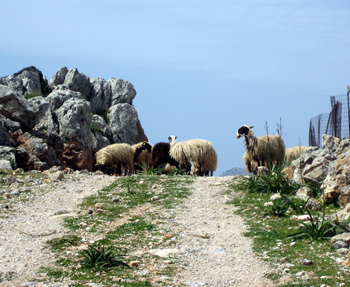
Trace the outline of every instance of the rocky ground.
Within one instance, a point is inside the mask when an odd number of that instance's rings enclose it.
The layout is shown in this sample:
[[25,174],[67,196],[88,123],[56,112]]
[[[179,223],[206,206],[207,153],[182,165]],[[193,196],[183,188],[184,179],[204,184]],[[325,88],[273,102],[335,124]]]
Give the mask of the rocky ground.
[[[60,236],[68,232],[62,225],[63,217],[71,216],[79,212],[77,206],[84,197],[91,195],[114,181],[114,177],[92,173],[76,172],[66,173],[59,171],[52,171],[43,179],[37,179],[34,172],[21,180],[15,176],[6,178],[7,182],[3,186],[12,188],[2,188],[1,193],[7,200],[0,203],[0,286],[49,286],[54,287],[70,286],[65,283],[35,283],[39,279],[37,273],[39,268],[52,262],[53,256],[45,246],[45,242],[52,238]],[[192,195],[181,207],[169,211],[169,226],[179,235],[175,251],[183,263],[177,276],[174,280],[174,286],[188,286],[192,287],[205,286],[273,286],[272,282],[264,278],[264,274],[270,271],[268,266],[258,259],[252,251],[251,241],[242,235],[246,228],[242,219],[234,213],[234,206],[226,204],[228,199],[223,193],[231,177],[197,177],[191,187]],[[25,194],[20,201],[15,199],[21,192]]]

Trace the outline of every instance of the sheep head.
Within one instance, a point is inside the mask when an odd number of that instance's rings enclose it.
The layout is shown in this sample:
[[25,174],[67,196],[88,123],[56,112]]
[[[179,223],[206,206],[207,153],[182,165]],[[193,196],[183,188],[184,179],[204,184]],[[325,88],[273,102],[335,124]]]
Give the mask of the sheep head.
[[148,151],[150,153],[152,151],[152,147],[148,142],[144,141],[142,143],[142,149],[144,149]]
[[242,125],[237,131],[236,137],[239,138],[248,136],[248,134],[252,134],[253,132],[252,130],[254,126],[252,126]]
[[175,144],[176,142],[177,136],[172,135],[171,134],[168,138],[170,144]]

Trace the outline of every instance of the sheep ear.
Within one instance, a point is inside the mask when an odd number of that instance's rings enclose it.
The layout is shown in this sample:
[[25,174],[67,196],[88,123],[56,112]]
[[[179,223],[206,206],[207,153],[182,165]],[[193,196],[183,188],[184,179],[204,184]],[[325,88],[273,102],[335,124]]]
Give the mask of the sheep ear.
[[253,129],[254,127],[255,126],[250,126],[250,129]]

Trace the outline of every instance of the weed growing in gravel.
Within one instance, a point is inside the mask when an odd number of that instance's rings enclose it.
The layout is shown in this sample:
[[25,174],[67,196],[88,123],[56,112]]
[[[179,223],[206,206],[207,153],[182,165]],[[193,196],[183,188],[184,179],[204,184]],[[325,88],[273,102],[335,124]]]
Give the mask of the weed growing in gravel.
[[[320,286],[320,282],[326,286],[348,286],[341,283],[349,284],[350,276],[350,270],[336,262],[338,257],[346,261],[346,257],[336,253],[331,244],[328,236],[332,234],[339,233],[349,230],[349,222],[337,222],[326,220],[329,215],[334,214],[334,205],[324,205],[321,211],[311,211],[306,208],[306,202],[294,200],[294,195],[298,186],[284,179],[279,175],[260,177],[256,176],[240,177],[234,180],[228,192],[233,198],[230,202],[238,207],[237,213],[244,217],[249,228],[245,235],[253,238],[255,251],[272,265],[276,269],[267,276],[277,282],[279,286]],[[266,214],[267,206],[271,206],[270,196],[278,191],[282,196],[281,200],[276,202],[274,211]],[[301,223],[293,218],[292,214],[304,214],[309,215],[309,220]],[[313,190],[314,194],[320,196],[320,188],[314,185]],[[285,212],[286,206],[290,207]],[[278,216],[281,212],[284,216]]]
[[[194,179],[189,176],[160,176],[152,174],[141,174],[137,176],[117,178],[113,184],[99,191],[97,195],[86,198],[81,205],[81,211],[79,216],[65,219],[65,224],[70,230],[72,237],[62,237],[56,239],[50,244],[60,246],[56,250],[57,261],[56,266],[42,269],[48,276],[57,280],[63,277],[69,278],[74,281],[74,286],[85,286],[89,283],[97,284],[102,283],[106,286],[145,287],[160,286],[159,283],[153,282],[151,278],[158,278],[165,274],[171,276],[176,270],[176,266],[172,263],[164,263],[162,258],[151,254],[147,251],[154,248],[171,248],[171,241],[164,235],[169,232],[162,224],[166,218],[161,217],[165,210],[175,207],[190,195],[189,186]],[[138,262],[137,272],[133,269],[120,267],[108,262],[109,258],[130,265],[130,262]],[[81,240],[70,244],[69,238],[81,238]],[[162,279],[164,285],[172,285],[166,283],[166,279]],[[100,258],[108,263],[99,263]],[[94,265],[92,261],[98,262]],[[122,258],[119,254],[123,254]]]
[[98,243],[96,247],[92,245],[89,245],[88,248],[80,252],[80,253],[83,258],[80,262],[83,267],[88,268],[94,268],[100,270],[107,268],[120,266],[130,268],[128,264],[121,260],[122,255],[117,255],[114,248],[110,246],[106,247]]

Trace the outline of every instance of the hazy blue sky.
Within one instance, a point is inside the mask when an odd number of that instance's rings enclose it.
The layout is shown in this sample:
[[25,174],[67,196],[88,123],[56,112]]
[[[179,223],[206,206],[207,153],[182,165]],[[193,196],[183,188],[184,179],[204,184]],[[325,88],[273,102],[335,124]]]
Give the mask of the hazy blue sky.
[[236,131],[242,124],[255,125],[255,135],[266,135],[265,120],[269,126],[269,134],[275,133],[277,124],[281,118],[285,134],[284,139],[287,147],[308,144],[308,131],[310,118],[330,111],[329,95],[345,94],[350,81],[350,1],[298,0],[282,1],[257,0],[197,1],[185,0],[169,1],[165,0],[153,1],[113,0],[107,1],[41,0],[9,0],[0,2],[0,77],[12,74],[27,66],[35,65],[49,80],[60,67],[76,68],[91,78],[101,77],[107,79],[114,77],[130,81],[135,87],[137,94],[134,103],[147,136],[151,144],[166,140],[170,134],[177,135],[179,141],[197,138],[210,140],[216,148],[219,161],[216,176],[233,167],[244,167],[242,156],[244,152],[244,142],[235,138]]

